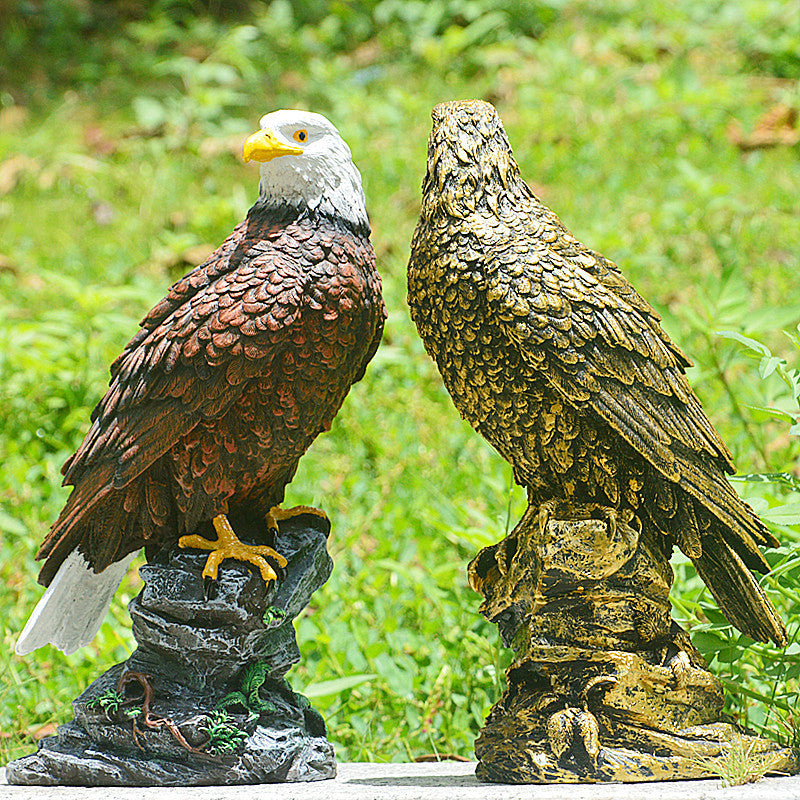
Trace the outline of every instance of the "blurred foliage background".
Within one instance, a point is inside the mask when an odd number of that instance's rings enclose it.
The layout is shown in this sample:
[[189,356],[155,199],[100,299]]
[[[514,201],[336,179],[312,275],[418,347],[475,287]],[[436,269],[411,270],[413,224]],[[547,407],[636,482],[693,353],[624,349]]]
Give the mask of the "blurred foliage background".
[[778,0],[608,0],[416,0],[217,2],[194,0],[0,0],[0,622],[0,762],[21,755],[70,715],[70,699],[133,646],[125,604],[140,588],[135,568],[127,577],[99,636],[69,659],[49,647],[23,659],[12,655],[14,640],[38,597],[34,551],[65,500],[59,469],[86,432],[90,410],[104,393],[110,363],[167,286],[218,245],[257,197],[257,169],[240,161],[241,144],[263,113],[281,107],[304,107],[326,114],[344,134],[362,171],[390,316],[381,350],[333,425],[304,458],[286,501],[324,507],[333,520],[334,574],[297,625],[303,660],[290,677],[324,714],[341,759],[406,760],[427,753],[471,755],[472,740],[501,689],[508,658],[466,582],[465,566],[478,549],[501,538],[525,507],[507,464],[460,420],[414,332],[405,303],[405,267],[419,199],[431,105],[450,98],[482,97],[499,107],[523,174],[580,239],[617,261],[642,294],[662,313],[666,330],[695,361],[690,380],[736,458],[741,475],[735,484],[785,544],[768,555],[775,571],[764,581],[788,624],[792,644],[784,651],[753,643],[726,624],[688,562],[676,555],[675,615],[729,687],[728,709],[739,721],[782,741],[799,743],[800,517],[797,420],[800,301],[800,150],[795,122],[800,101],[800,5]]

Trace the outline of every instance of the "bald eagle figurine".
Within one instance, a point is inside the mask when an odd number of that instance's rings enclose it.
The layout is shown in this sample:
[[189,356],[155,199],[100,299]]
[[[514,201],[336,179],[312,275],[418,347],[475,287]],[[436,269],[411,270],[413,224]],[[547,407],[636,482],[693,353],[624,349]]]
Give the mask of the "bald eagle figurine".
[[93,412],[91,428],[79,449],[64,465],[64,482],[75,488],[36,556],[45,560],[38,580],[48,587],[17,642],[16,653],[25,654],[49,641],[67,654],[90,641],[98,630],[115,591],[134,554],[144,547],[148,555],[180,538],[180,546],[210,549],[204,575],[215,579],[218,563],[229,557],[254,563],[268,582],[287,561],[265,541],[278,520],[291,512],[278,508],[300,458],[320,432],[328,430],[351,385],[361,378],[380,341],[385,315],[359,171],[337,129],[321,114],[285,109],[265,115],[244,146],[244,159],[261,161],[258,201],[214,254],[176,283],[144,319],[140,329],[111,367],[110,389]]
[[736,495],[725,476],[734,470],[730,453],[704,413],[684,374],[690,362],[660,328],[658,315],[631,286],[614,263],[577,241],[553,212],[544,206],[522,179],[500,119],[492,105],[477,100],[441,104],[434,109],[420,217],[413,237],[408,273],[408,298],[412,316],[459,412],[512,465],[516,481],[527,489],[529,502],[541,520],[556,503],[596,505],[635,520],[632,524],[668,557],[675,543],[692,561],[730,622],[754,639],[786,644],[785,626],[751,572],[769,571],[759,547],[779,545],[749,506]]

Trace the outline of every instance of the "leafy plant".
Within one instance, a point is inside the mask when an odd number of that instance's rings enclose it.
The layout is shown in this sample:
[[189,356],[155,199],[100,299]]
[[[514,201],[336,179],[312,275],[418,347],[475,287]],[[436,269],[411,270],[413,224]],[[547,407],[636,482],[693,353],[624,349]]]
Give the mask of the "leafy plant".
[[303,689],[303,695],[298,695],[309,704],[309,698],[327,697],[337,695],[347,690],[352,689],[373,680],[379,676],[373,673],[358,675],[351,675],[310,684]]
[[[797,529],[800,523],[800,476],[789,472],[743,473],[731,479],[746,493],[746,498],[783,544],[777,549],[765,553],[772,570],[763,580],[787,624],[790,642],[784,650],[754,642],[735,631],[702,591],[696,602],[681,599],[678,604],[693,617],[704,621],[694,626],[692,640],[713,666],[728,690],[729,711],[743,723],[770,737],[792,746],[800,743],[798,692],[800,685],[800,630],[797,588],[800,584],[800,540]],[[782,424],[791,439],[800,436],[798,421],[798,399],[800,395],[800,370],[774,354],[763,342],[733,331],[723,331],[719,336],[738,343],[756,358],[762,396],[768,397],[769,401],[749,408],[751,412]],[[748,753],[732,750],[732,764],[737,769],[746,769]],[[791,331],[785,335],[800,353],[800,337]],[[786,452],[797,453],[796,443],[785,446]],[[755,762],[760,763],[761,756],[753,750]]]
[[743,24],[738,37],[749,67],[755,71],[768,73],[778,78],[791,79],[800,78],[800,10],[795,4],[782,2],[778,0],[743,0],[737,7],[728,9],[728,14],[736,14]]
[[237,705],[242,706],[248,714],[248,719],[256,719],[262,714],[274,713],[276,709],[275,705],[269,701],[263,700],[260,695],[260,690],[267,679],[270,668],[269,664],[265,662],[257,662],[246,667],[243,673],[240,689],[230,693],[223,698],[217,706],[221,709],[226,709]]
[[719,777],[723,786],[738,786],[757,781],[775,770],[776,766],[783,760],[781,755],[764,748],[763,743],[751,738],[739,737],[725,747],[723,755],[716,758],[698,757],[695,762],[710,773]]
[[100,707],[108,716],[115,714],[119,709],[124,701],[124,697],[112,689],[108,689],[103,693],[92,699],[87,702],[87,707],[92,708]]
[[232,721],[226,710],[218,710],[210,713],[203,728],[209,737],[204,748],[213,755],[222,755],[236,752],[247,739],[248,733]]
[[[791,424],[788,432],[790,436],[800,436],[800,374],[800,370],[796,367],[789,367],[785,358],[773,354],[771,350],[763,343],[734,331],[721,331],[719,336],[737,341],[742,344],[749,350],[759,356],[758,371],[762,381],[767,379],[772,375],[778,376],[785,386],[791,399],[789,408],[770,407],[757,409]],[[786,335],[800,355],[800,337],[795,333],[786,332]],[[800,332],[800,325],[798,325],[797,331]]]

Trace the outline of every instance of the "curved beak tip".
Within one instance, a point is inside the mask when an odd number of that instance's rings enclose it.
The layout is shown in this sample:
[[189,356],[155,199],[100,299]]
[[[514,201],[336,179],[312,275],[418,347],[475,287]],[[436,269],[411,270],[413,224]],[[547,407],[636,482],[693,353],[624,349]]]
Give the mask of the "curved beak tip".
[[272,131],[266,129],[262,129],[250,135],[244,143],[242,156],[245,162],[256,160],[262,162],[266,162],[278,157],[286,155],[298,155],[303,152],[303,148],[280,141]]

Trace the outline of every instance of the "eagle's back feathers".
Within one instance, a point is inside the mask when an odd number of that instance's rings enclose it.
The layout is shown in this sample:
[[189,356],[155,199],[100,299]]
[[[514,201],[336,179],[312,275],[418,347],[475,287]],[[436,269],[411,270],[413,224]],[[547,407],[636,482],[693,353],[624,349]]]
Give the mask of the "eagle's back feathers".
[[778,544],[749,506],[738,497],[724,475],[734,470],[730,453],[704,413],[684,374],[690,363],[662,329],[657,314],[608,259],[582,245],[522,181],[497,114],[489,104],[474,102],[442,105],[435,110],[420,219],[414,234],[408,275],[410,311],[430,355],[434,358],[458,410],[513,466],[515,476],[537,504],[557,497],[633,510],[648,532],[689,555],[731,622],[756,639],[785,642],[785,627],[748,569],[769,570],[759,547]]

